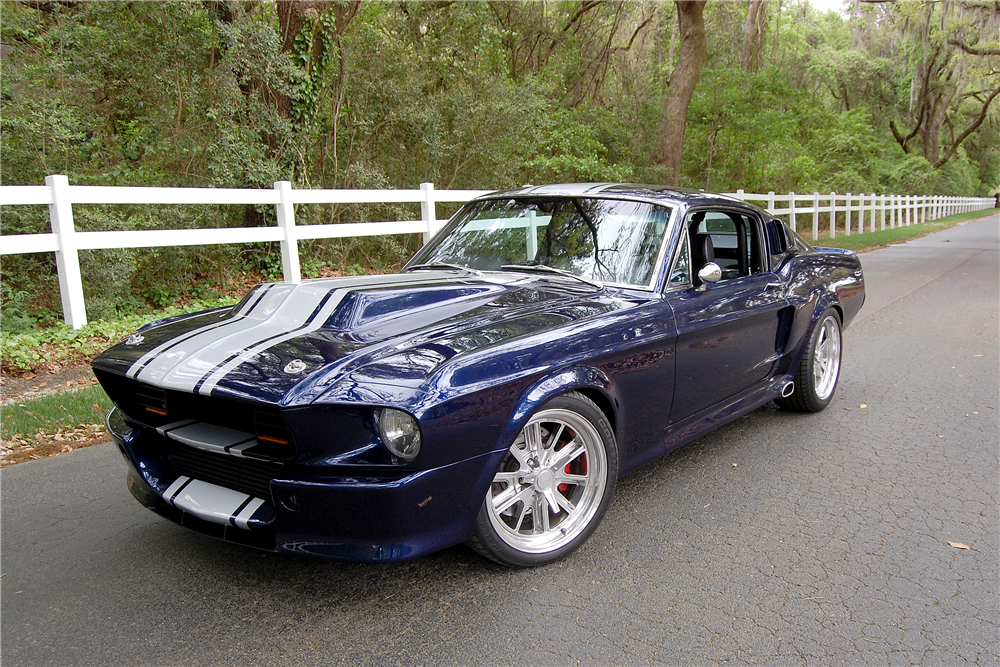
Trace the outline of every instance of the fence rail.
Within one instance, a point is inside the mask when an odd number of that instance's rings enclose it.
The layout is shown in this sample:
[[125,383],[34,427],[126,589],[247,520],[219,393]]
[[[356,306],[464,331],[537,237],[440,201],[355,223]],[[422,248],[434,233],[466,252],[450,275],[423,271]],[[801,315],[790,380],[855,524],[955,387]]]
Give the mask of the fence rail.
[[[447,221],[436,219],[436,202],[464,202],[489,191],[471,190],[435,190],[433,183],[422,183],[418,189],[384,190],[327,190],[293,189],[288,181],[276,182],[273,189],[231,189],[89,186],[69,185],[66,175],[50,175],[43,186],[0,186],[0,205],[48,205],[52,233],[0,236],[0,255],[55,252],[64,320],[76,330],[87,322],[78,250],[155,247],[261,242],[279,242],[284,280],[297,283],[301,281],[298,240],[397,234],[421,233],[425,242]],[[811,215],[811,233],[814,240],[820,235],[820,213],[828,214],[827,230],[832,239],[837,235],[839,222],[845,235],[920,223],[956,213],[992,207],[993,198],[859,194],[748,194],[740,190],[730,196],[760,204],[773,215],[785,216],[791,227],[798,231],[798,218]],[[277,227],[122,231],[76,231],[73,220],[73,205],[128,204],[274,205],[277,216]],[[417,220],[337,224],[295,225],[295,204],[335,204],[379,203],[420,203],[422,217]]]

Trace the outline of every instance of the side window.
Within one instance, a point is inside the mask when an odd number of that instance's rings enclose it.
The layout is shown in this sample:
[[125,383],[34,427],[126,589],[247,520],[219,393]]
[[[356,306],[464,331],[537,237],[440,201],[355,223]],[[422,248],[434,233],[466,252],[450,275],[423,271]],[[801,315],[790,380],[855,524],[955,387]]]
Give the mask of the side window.
[[689,215],[687,221],[688,236],[691,247],[692,272],[697,273],[707,262],[715,262],[722,270],[722,281],[762,272],[765,268],[765,253],[761,227],[753,217],[742,213],[721,211],[699,211]]
[[770,219],[765,224],[769,251],[771,258],[771,266],[776,268],[788,253],[789,249],[793,245],[789,231],[781,219]]

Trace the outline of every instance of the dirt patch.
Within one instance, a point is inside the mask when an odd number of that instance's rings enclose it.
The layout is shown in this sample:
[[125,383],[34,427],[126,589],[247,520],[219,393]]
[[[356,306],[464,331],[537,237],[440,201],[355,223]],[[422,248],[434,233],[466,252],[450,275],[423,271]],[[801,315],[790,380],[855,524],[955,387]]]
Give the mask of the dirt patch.
[[68,390],[81,388],[96,383],[97,381],[87,361],[82,361],[68,367],[62,367],[57,370],[53,369],[38,374],[32,373],[26,373],[19,376],[4,375],[0,376],[0,404],[4,405],[21,400],[28,399]]
[[81,448],[109,441],[110,437],[103,424],[84,425],[58,434],[53,434],[33,443],[23,439],[16,439],[12,441],[0,441],[0,467],[5,467],[22,462],[54,456]]

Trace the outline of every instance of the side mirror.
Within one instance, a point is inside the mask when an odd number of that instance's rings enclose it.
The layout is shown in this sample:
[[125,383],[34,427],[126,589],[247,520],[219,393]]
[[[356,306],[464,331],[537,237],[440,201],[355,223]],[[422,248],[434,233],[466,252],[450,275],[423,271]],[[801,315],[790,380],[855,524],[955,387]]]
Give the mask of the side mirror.
[[698,277],[702,284],[698,289],[700,291],[704,291],[708,283],[715,283],[722,279],[722,270],[720,266],[714,262],[708,262],[698,271]]

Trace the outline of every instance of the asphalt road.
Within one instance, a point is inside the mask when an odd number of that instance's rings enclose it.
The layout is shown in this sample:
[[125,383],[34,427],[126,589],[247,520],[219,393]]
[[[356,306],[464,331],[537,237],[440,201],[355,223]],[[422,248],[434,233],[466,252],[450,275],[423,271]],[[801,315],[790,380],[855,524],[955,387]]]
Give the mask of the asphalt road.
[[765,407],[623,479],[606,520],[585,547],[563,563],[524,572],[490,565],[462,546],[404,565],[346,565],[256,552],[192,534],[139,507],[125,489],[123,462],[108,444],[2,470],[2,564],[0,620],[3,665],[486,664],[687,664],[930,665],[997,664],[1000,659],[1000,492],[1000,322],[1000,216],[993,216],[921,240],[862,255],[869,300],[846,336],[840,388],[827,411],[799,416]]

